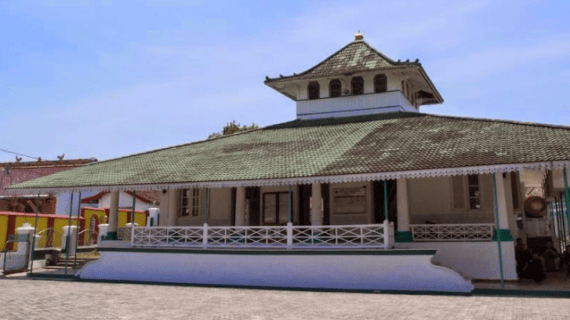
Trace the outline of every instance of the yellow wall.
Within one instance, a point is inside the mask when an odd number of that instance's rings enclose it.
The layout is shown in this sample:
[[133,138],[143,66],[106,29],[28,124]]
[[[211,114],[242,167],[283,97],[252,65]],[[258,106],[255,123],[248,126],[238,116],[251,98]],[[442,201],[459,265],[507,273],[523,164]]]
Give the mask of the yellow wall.
[[8,226],[8,216],[0,216],[0,251],[3,250],[4,250],[6,235]]
[[[52,244],[53,247],[61,247],[62,242],[61,240],[63,233],[63,227],[68,225],[69,224],[69,220],[65,218],[60,218],[62,219],[55,219],[54,222],[54,230],[58,230],[54,233],[54,236]],[[72,220],[72,225],[79,226],[77,222],[77,218]]]
[[[61,237],[63,233],[63,227],[68,225],[69,222],[68,217],[61,216],[54,219],[54,223],[53,227],[55,231],[53,241],[52,243],[53,247],[61,247]],[[88,240],[88,235],[92,216],[95,215],[98,217],[98,222],[102,223],[103,219],[106,215],[105,211],[101,210],[85,208],[84,211],[85,224],[84,241]],[[9,216],[0,215],[0,251],[4,250],[6,239],[6,235],[8,232],[8,224]],[[28,223],[34,227],[35,217],[22,215],[23,216],[15,216],[15,229],[21,227],[24,223]],[[119,217],[118,226],[123,227],[126,225],[128,217],[132,214],[130,210],[119,210]],[[37,234],[48,228],[48,217],[38,217]],[[146,212],[136,212],[135,217],[135,222],[140,226],[146,225]],[[80,222],[74,217],[71,223],[81,229]],[[80,229],[79,232],[84,231]],[[17,246],[13,248],[16,250]]]
[[130,214],[130,212],[123,211],[119,211],[118,218],[118,227],[123,227],[126,225],[127,221],[127,214]]
[[146,224],[146,213],[142,213],[136,212],[135,215],[135,223],[139,226],[145,226]]
[[83,212],[85,219],[85,231],[83,239],[83,244],[86,245],[89,240],[89,235],[91,231],[90,229],[91,227],[91,220],[93,216],[97,216],[98,220],[97,220],[99,224],[103,223],[103,219],[106,215],[105,211],[103,210],[97,210],[86,208],[85,208]]

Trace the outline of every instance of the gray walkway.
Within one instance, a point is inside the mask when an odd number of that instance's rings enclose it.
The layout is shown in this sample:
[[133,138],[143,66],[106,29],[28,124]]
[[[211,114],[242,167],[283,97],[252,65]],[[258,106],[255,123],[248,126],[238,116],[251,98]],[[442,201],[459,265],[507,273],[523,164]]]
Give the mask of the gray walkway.
[[0,279],[0,319],[297,319],[438,319],[570,319],[570,300],[557,298],[472,297],[444,296],[311,292],[191,287],[152,285],[95,283],[68,281],[56,281],[17,279],[11,277],[7,279]]

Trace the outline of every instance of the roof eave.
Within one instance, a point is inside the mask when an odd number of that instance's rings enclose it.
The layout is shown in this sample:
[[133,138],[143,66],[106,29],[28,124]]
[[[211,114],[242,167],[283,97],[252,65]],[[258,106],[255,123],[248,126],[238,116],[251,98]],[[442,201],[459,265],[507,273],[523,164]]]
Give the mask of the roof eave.
[[[425,71],[422,65],[419,65],[418,68],[419,71],[432,90],[436,97],[438,102],[437,104],[439,104],[443,103],[444,101],[443,97],[441,95]],[[437,103],[428,103],[424,105],[436,104]]]
[[294,97],[287,93],[282,91],[277,88],[273,86],[267,81],[265,81],[264,84],[278,92],[284,95],[294,101],[297,101],[296,97]]

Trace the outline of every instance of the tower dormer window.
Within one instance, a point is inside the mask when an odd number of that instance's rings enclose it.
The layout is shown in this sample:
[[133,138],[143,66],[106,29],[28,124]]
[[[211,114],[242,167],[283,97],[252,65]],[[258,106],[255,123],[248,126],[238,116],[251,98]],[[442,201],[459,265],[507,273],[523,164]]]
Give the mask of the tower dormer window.
[[341,81],[338,79],[334,79],[330,81],[329,86],[330,97],[340,97],[342,88]]
[[320,87],[318,82],[317,81],[313,81],[308,84],[308,97],[310,100],[314,99],[318,99],[320,96]]
[[387,78],[385,74],[379,74],[374,77],[374,91],[375,93],[379,93],[386,92],[387,90]]
[[364,93],[364,81],[362,77],[353,77],[351,81],[352,96],[353,95],[360,95]]

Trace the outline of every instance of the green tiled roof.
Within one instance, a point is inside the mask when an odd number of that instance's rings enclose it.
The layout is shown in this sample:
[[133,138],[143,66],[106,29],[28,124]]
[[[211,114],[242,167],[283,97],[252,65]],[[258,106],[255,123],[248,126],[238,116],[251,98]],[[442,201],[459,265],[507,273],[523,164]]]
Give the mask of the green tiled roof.
[[283,76],[276,78],[266,78],[266,83],[275,82],[282,80],[303,79],[332,76],[341,75],[349,73],[395,68],[399,68],[411,66],[420,66],[418,60],[411,62],[407,61],[405,62],[395,61],[386,56],[371,46],[366,42],[362,40],[357,40],[350,43],[323,61],[307,71],[289,76]]
[[230,136],[176,146],[92,164],[32,180],[12,187],[18,189],[101,187],[107,186],[194,183],[248,180],[263,180],[375,173],[415,170],[570,160],[570,127],[563,127],[503,121],[442,116],[414,113],[390,113],[366,116],[312,120],[297,120]]

